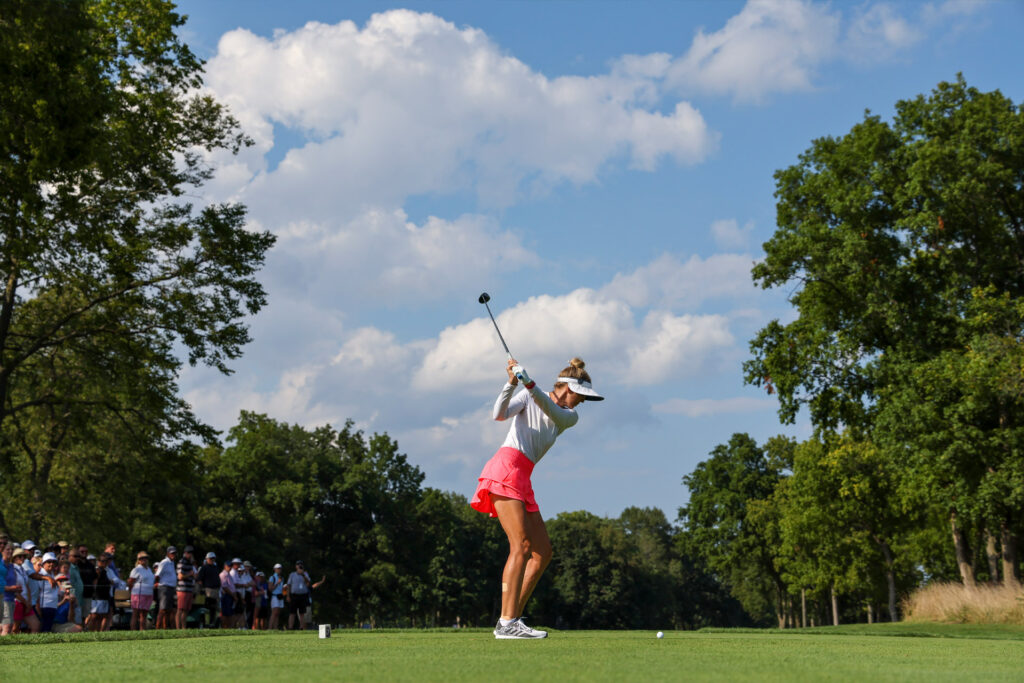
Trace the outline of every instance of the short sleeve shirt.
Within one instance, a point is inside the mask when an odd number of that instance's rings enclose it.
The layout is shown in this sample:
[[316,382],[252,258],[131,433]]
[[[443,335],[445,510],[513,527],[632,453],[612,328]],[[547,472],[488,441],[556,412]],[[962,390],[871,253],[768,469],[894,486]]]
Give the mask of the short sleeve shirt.
[[155,571],[156,579],[161,586],[174,588],[177,584],[177,580],[176,567],[174,562],[170,557],[166,557],[158,563]]
[[195,573],[194,566],[186,559],[182,559],[177,565],[177,573],[185,578],[179,578],[177,587],[178,591],[185,592],[190,592],[194,590],[195,582]]
[[131,570],[130,578],[135,580],[131,590],[133,595],[146,596],[152,596],[154,592],[154,586],[155,576],[152,570],[142,565],[138,565]]
[[309,593],[309,584],[307,583],[308,575],[301,575],[297,572],[290,572],[287,582],[290,594],[305,594]]

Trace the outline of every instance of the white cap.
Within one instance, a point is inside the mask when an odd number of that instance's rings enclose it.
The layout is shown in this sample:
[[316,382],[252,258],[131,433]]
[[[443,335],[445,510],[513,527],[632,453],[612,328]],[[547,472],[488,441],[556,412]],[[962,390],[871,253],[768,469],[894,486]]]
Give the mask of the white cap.
[[283,568],[281,564],[280,563],[276,563],[273,567],[275,569]]
[[58,559],[55,553],[51,552],[46,552],[42,557],[42,562],[44,563],[50,561],[56,562]]
[[30,550],[36,547],[36,544],[30,540],[26,540],[21,544],[21,548],[26,550]]
[[556,383],[566,383],[572,392],[584,396],[586,400],[593,401],[597,401],[604,400],[604,397],[597,393],[592,387],[590,382],[575,378],[561,376],[557,378]]

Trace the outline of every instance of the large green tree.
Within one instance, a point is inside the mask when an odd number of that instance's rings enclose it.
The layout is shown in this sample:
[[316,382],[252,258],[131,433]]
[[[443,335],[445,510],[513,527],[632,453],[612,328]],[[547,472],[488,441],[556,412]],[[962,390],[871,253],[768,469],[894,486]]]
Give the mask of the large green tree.
[[776,616],[780,626],[784,624],[785,602],[788,591],[778,564],[779,547],[765,531],[767,520],[756,503],[770,500],[778,484],[791,464],[792,443],[780,437],[770,440],[763,449],[748,434],[733,434],[727,444],[721,444],[683,480],[689,491],[689,502],[678,511],[690,551],[705,562],[707,567],[730,591],[755,621],[766,623]]
[[[751,343],[754,358],[745,364],[746,380],[779,394],[781,419],[792,421],[803,406],[820,429],[885,427],[877,419],[886,401],[903,402],[889,406],[894,421],[908,404],[907,387],[926,365],[966,353],[977,332],[970,310],[977,292],[1014,302],[1024,293],[1024,110],[999,92],[981,92],[959,80],[941,84],[929,95],[899,102],[891,124],[870,113],[846,135],[816,139],[795,165],[776,173],[778,229],[765,246],[766,258],[753,269],[754,278],[762,287],[790,287],[798,316],[790,323],[770,322]],[[963,526],[978,525],[981,505],[975,457],[947,458],[951,481],[928,475],[927,462],[919,469],[918,486],[937,486],[932,497],[944,497],[958,554],[965,555]],[[997,473],[998,489],[1012,494],[1017,485],[1008,474],[1018,461],[1015,437],[996,433],[1016,426],[1000,416],[998,402],[989,401],[983,420],[988,424],[985,462]],[[906,424],[897,443],[887,434],[874,434],[872,440],[886,445],[889,457],[902,458],[928,438],[928,418]],[[932,405],[939,415],[960,397],[918,392],[915,399]],[[1019,344],[1021,327],[989,330],[985,332]],[[955,456],[956,444],[948,440],[930,451]],[[1011,552],[1017,545],[1011,519],[1003,548]]]
[[[245,207],[235,205],[194,206],[190,199],[213,174],[207,155],[218,150],[235,151],[248,142],[224,107],[200,91],[203,66],[176,35],[185,21],[164,0],[5,0],[0,3],[0,367],[0,469],[13,477],[27,458],[34,461],[31,479],[40,486],[53,468],[38,463],[66,452],[60,444],[89,445],[88,421],[115,420],[137,433],[146,430],[154,448],[190,435],[210,436],[175,396],[180,353],[225,372],[250,338],[243,318],[264,306],[266,293],[254,277],[274,239],[270,234],[245,230]],[[137,386],[127,388],[118,378],[130,378]]]

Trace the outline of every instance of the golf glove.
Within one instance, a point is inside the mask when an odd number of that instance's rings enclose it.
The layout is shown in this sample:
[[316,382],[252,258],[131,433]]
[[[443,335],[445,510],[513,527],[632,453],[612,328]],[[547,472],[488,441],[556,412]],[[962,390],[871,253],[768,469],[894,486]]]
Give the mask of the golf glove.
[[526,371],[521,365],[515,365],[512,369],[514,375],[522,382],[526,385],[532,385],[533,383]]

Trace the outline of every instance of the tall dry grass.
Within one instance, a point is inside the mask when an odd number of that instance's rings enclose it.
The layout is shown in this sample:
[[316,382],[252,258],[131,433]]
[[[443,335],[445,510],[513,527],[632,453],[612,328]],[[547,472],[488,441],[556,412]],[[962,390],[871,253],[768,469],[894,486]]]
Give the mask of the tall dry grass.
[[1008,624],[1024,625],[1024,589],[1019,585],[979,585],[970,589],[959,583],[934,583],[917,590],[902,602],[906,622],[917,622]]

